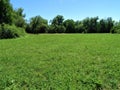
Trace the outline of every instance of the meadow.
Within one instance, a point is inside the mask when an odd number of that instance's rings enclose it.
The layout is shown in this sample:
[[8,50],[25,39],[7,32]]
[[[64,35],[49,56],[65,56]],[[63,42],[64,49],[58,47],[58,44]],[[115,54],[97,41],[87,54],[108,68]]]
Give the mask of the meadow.
[[39,35],[28,35],[24,37],[13,39],[0,40],[0,90],[120,90],[120,35],[118,34],[41,34]]

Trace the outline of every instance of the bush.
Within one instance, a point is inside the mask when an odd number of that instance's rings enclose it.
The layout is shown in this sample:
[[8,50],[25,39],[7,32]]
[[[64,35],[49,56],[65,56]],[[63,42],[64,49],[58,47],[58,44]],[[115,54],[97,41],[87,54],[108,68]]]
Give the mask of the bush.
[[0,24],[0,39],[4,39],[13,38],[17,38],[18,37],[26,35],[25,34],[25,30],[23,28],[19,28],[13,25],[2,24],[1,26]]

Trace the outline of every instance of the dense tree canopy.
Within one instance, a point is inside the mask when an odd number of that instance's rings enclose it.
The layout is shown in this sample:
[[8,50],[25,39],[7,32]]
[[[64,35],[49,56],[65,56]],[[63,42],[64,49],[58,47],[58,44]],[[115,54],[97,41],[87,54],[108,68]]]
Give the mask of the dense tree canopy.
[[10,0],[0,0],[0,24],[4,23],[11,24],[12,24],[12,19],[13,9],[11,3],[10,5]]
[[64,20],[64,17],[62,15],[58,15],[52,20],[52,24],[55,25],[62,25]]
[[48,33],[64,33],[66,29],[63,24],[64,20],[64,17],[62,15],[58,15],[54,18],[53,19],[52,21],[51,19],[51,25],[49,27]]
[[44,19],[40,16],[34,16],[36,17],[32,17],[30,20],[30,22],[27,27],[26,30],[28,33],[45,33],[47,29],[47,25],[48,23],[46,19]]
[[74,20],[70,19],[67,19],[69,20],[64,21],[64,25],[66,28],[66,33],[75,33],[75,24]]
[[82,22],[80,21],[76,21],[75,24],[75,32],[78,33],[85,33],[85,27],[84,27]]
[[84,29],[85,27],[85,32],[88,33],[97,33],[97,26],[98,22],[96,21],[98,21],[98,17],[88,18],[90,17],[87,18],[82,21],[83,25]]

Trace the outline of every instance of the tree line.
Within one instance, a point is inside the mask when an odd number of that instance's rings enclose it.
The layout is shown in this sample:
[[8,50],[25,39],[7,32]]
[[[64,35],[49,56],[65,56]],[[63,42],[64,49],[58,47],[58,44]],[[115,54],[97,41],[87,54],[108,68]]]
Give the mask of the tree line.
[[[69,19],[65,20],[64,17],[65,16],[59,15],[55,16],[51,21],[50,19],[50,24],[48,24],[48,20],[45,19],[39,15],[34,17],[30,18],[29,23],[25,20],[25,15],[22,8],[14,9],[11,3],[10,4],[10,0],[0,0],[0,38],[6,38],[6,37],[10,38],[14,37],[18,37],[23,34],[19,34],[21,33],[31,33],[35,34],[44,33],[120,33],[120,22],[117,22],[112,19],[112,17],[109,17],[105,19],[99,19],[99,17],[98,16],[94,17],[88,17],[82,20],[80,20],[74,21],[73,19]],[[20,30],[22,31],[19,31]]]
[[51,20],[49,25],[48,26],[48,21],[40,16],[36,16],[31,18],[30,21],[30,23],[27,23],[26,32],[29,33],[119,33],[120,31],[120,22],[116,22],[110,17],[109,17],[105,19],[99,19],[98,15],[97,17],[92,17],[90,18],[88,17],[82,20],[75,21],[72,19],[67,19],[66,21],[62,15],[57,15],[57,16],[52,19],[54,20]]

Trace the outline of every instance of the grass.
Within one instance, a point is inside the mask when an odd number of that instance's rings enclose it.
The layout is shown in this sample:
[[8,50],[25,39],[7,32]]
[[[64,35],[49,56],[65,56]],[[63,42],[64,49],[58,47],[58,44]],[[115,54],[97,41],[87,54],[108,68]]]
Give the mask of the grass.
[[120,90],[120,35],[118,34],[63,34],[43,34],[41,35],[27,35],[26,37],[18,38],[19,39],[0,40],[0,90]]

